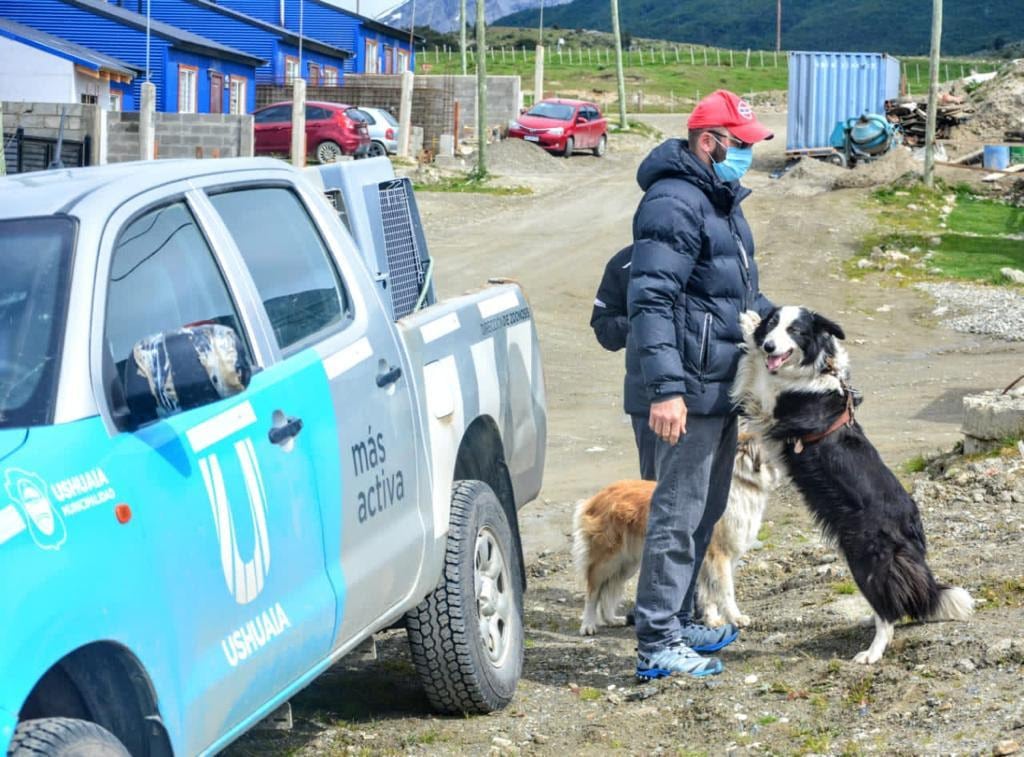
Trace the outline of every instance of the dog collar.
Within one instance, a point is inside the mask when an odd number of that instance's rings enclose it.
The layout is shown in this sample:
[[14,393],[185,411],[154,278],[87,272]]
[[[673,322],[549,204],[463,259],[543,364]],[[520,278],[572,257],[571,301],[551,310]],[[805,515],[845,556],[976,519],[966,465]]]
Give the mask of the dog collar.
[[854,421],[853,402],[853,395],[849,387],[844,387],[846,394],[846,406],[843,412],[825,431],[808,434],[792,440],[794,452],[796,454],[801,454],[806,445],[817,443],[838,430],[842,427],[852,425]]

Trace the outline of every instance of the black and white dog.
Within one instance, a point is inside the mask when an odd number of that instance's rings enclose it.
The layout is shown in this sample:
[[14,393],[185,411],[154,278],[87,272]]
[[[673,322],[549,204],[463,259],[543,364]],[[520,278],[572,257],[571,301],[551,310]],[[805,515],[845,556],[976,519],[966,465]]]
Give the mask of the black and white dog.
[[846,337],[840,325],[803,307],[785,306],[763,319],[751,311],[740,317],[746,347],[732,392],[764,444],[792,479],[827,538],[833,540],[842,551],[857,585],[873,609],[876,634],[869,648],[854,656],[855,663],[877,663],[892,638],[895,622],[907,616],[917,620],[966,620],[973,612],[974,601],[966,590],[938,583],[926,562],[926,541],[917,505],[885,464],[852,415],[858,397],[849,385],[849,358],[840,341]]

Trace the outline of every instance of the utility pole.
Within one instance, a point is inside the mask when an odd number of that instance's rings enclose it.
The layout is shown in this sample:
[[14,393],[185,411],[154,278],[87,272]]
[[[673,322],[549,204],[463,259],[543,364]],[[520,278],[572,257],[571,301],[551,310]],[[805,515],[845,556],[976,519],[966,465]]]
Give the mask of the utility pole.
[[776,17],[776,44],[775,48],[776,52],[781,51],[781,35],[782,13],[782,0],[777,0]]
[[620,129],[624,131],[629,129],[626,112],[626,96],[623,63],[623,58],[621,34],[619,18],[618,0],[611,0],[611,15],[616,54],[616,69],[619,107]]
[[540,11],[540,17],[538,33],[538,42],[536,47],[535,62],[534,91],[533,102],[535,104],[543,98],[544,62],[543,25],[544,0],[541,0]]
[[486,73],[485,9],[485,0],[476,0],[476,32],[477,54],[477,118],[478,156],[476,173],[478,179],[483,179],[487,175],[485,155],[487,138],[486,100],[487,96]]
[[941,0],[933,0],[933,10],[929,72],[929,88],[925,140],[924,182],[926,187],[930,188],[934,187],[934,160],[937,108],[942,18],[943,5]]
[[467,75],[468,68],[467,67],[467,0],[460,0],[460,40],[461,62],[461,70],[463,76]]

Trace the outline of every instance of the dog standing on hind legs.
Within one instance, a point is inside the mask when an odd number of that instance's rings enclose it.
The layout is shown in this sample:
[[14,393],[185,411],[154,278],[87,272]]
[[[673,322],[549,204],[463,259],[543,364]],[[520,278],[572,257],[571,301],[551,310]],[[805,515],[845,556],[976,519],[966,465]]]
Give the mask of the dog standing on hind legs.
[[745,345],[732,393],[768,452],[792,480],[825,536],[839,545],[859,589],[874,611],[875,637],[868,648],[856,654],[853,661],[867,665],[879,661],[892,638],[895,622],[907,616],[917,620],[966,620],[973,612],[974,601],[965,589],[938,583],[926,561],[926,539],[917,505],[885,463],[853,416],[858,397],[849,384],[849,358],[841,342],[846,337],[840,325],[804,307],[777,307],[765,320],[750,310],[740,318]]
[[[588,500],[582,500],[575,508],[573,522],[573,553],[577,571],[586,586],[586,599],[580,631],[581,635],[593,635],[600,626],[623,626],[627,618],[617,612],[627,580],[638,571],[642,556],[651,497],[655,486],[654,481],[624,480],[609,485]],[[750,433],[740,432],[727,509],[715,527],[698,579],[698,601],[703,606],[705,624],[714,628],[729,623],[739,626],[749,625],[750,619],[736,606],[734,576],[736,564],[756,539],[770,491],[778,481],[778,470],[766,457],[761,446]]]

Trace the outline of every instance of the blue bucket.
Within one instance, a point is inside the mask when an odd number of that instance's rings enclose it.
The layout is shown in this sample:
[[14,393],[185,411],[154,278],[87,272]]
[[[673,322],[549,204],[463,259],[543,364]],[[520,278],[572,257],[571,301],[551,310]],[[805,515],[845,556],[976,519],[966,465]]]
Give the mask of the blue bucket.
[[1010,162],[1010,148],[1006,145],[986,145],[983,149],[983,166],[988,169],[1003,170],[1008,169]]

